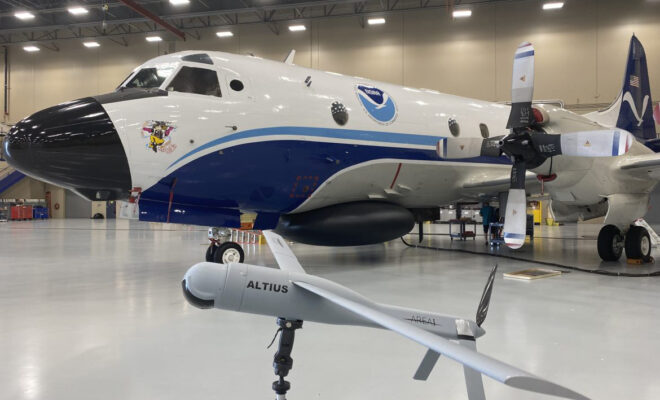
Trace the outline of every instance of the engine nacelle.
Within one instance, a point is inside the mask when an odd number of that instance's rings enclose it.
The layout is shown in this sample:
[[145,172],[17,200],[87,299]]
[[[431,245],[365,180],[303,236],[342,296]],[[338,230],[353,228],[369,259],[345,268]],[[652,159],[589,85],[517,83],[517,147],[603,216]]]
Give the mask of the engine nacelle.
[[410,232],[415,223],[415,218],[409,210],[401,206],[391,203],[368,201],[339,204],[297,214],[282,215],[275,231],[286,238],[299,243],[324,246],[351,246],[381,243],[398,238]]

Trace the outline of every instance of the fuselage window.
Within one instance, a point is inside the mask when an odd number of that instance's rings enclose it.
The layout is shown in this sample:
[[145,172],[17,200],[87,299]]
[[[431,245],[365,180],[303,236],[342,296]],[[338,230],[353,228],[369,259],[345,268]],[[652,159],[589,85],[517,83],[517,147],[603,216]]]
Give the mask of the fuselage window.
[[242,91],[244,88],[244,84],[239,80],[238,80],[235,79],[230,82],[230,87],[235,91]]
[[451,118],[448,121],[449,131],[450,129],[451,134],[455,137],[459,136],[460,132],[460,127],[458,123],[455,119]]
[[485,139],[489,137],[489,130],[486,124],[482,123],[479,124],[479,125],[482,137]]
[[172,91],[221,97],[221,92],[216,71],[207,69],[183,66],[168,86],[168,91]]
[[132,79],[125,84],[125,87],[130,88],[155,88],[159,87],[170,74],[173,70],[169,69],[145,68],[137,73]]

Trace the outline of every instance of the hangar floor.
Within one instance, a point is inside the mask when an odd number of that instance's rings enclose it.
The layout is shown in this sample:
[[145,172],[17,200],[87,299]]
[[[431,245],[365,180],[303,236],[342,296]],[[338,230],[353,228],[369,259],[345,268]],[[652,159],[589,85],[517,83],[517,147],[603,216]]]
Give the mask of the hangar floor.
[[[188,305],[181,294],[180,280],[187,268],[202,259],[206,234],[204,229],[123,221],[54,220],[42,222],[13,222],[0,224],[2,259],[0,266],[0,399],[222,399],[226,398],[273,399],[270,385],[274,378],[271,363],[274,349],[265,349],[275,332],[275,319],[215,310],[198,310]],[[660,278],[628,278],[576,272],[530,282],[503,279],[501,273],[536,266],[533,262],[499,259],[482,255],[409,248],[397,240],[386,244],[359,248],[326,248],[297,245],[292,247],[308,271],[346,285],[378,301],[436,311],[473,318],[489,269],[497,261],[500,267],[485,328],[489,333],[479,341],[480,351],[579,391],[594,399],[660,399],[659,368]],[[307,323],[296,337],[290,399],[466,399],[462,370],[455,362],[441,359],[427,383],[411,380],[425,349],[392,333],[368,328],[330,326]],[[537,236],[566,237],[570,239],[540,239],[526,255],[574,264],[576,259],[587,266],[595,256],[595,243],[573,226],[540,230]],[[540,399],[545,397],[515,390],[484,378],[488,399]],[[248,263],[275,265],[266,245],[248,247]],[[481,238],[473,243],[450,244],[457,247],[485,247]],[[447,245],[447,237],[432,237],[427,241]],[[576,233],[587,238],[575,241]]]

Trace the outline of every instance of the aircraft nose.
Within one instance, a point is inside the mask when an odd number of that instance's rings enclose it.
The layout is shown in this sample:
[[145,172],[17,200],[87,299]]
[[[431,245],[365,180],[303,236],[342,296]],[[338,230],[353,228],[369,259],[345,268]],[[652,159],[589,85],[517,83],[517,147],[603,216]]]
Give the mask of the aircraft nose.
[[3,151],[9,164],[18,170],[35,178],[73,190],[92,200],[110,200],[127,198],[131,187],[131,179],[127,157],[117,131],[110,118],[100,103],[93,98],[89,97],[61,104],[39,111],[20,121],[10,130],[3,144]]

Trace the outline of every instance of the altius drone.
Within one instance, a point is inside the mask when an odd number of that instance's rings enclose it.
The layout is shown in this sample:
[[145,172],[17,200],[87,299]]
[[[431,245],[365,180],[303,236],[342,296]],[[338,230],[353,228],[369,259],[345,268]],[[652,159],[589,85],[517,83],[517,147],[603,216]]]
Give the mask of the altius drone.
[[190,304],[201,309],[215,308],[277,317],[281,333],[278,350],[274,358],[275,373],[280,378],[272,384],[279,400],[284,400],[291,384],[284,380],[292,366],[291,354],[295,332],[306,321],[330,324],[375,327],[390,330],[429,348],[414,376],[417,380],[426,380],[441,354],[463,364],[469,400],[484,400],[485,396],[481,373],[514,388],[577,400],[586,400],[585,396],[559,385],[477,352],[475,339],[485,334],[482,326],[487,314],[497,266],[491,272],[480,302],[475,321],[431,312],[377,303],[343,286],[320,277],[307,274],[283,238],[266,230],[264,234],[280,269],[237,263],[222,264],[205,262],[197,264],[187,271],[182,282],[184,295]]

